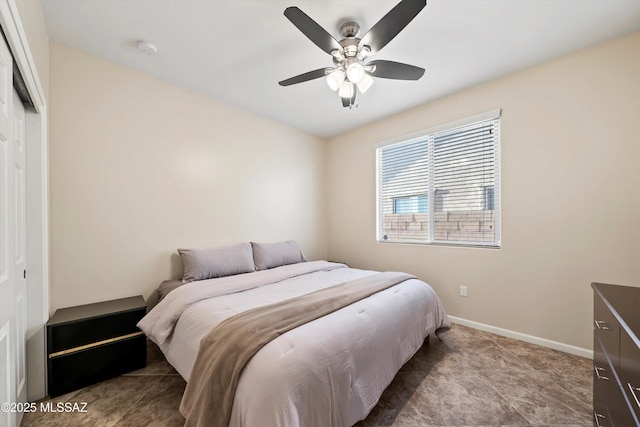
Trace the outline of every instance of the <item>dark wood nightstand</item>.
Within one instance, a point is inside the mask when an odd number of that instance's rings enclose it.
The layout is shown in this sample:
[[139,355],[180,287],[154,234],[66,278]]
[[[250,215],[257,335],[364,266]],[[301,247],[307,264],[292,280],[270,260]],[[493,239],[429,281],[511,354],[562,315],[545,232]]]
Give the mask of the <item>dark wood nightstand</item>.
[[48,391],[50,396],[54,397],[146,366],[146,336],[135,326],[146,313],[146,305],[142,296],[127,298],[61,309],[57,310],[47,324],[48,374]]

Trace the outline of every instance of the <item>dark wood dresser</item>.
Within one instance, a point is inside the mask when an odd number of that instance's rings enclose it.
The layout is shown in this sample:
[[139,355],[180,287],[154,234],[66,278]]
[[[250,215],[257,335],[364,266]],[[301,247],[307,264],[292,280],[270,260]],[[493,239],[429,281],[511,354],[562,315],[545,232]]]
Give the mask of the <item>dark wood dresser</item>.
[[603,427],[640,427],[640,288],[596,283],[592,283],[594,294],[594,378],[593,401],[594,426]]
[[115,376],[146,366],[146,336],[135,326],[146,313],[146,305],[142,296],[126,298],[57,310],[47,324],[48,374],[48,392],[51,398]]

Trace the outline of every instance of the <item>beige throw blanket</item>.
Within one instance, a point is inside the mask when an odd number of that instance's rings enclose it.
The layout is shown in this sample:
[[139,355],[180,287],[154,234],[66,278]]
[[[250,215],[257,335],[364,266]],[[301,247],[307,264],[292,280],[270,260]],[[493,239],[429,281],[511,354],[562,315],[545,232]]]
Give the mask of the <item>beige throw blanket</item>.
[[197,358],[181,403],[180,410],[186,419],[185,427],[227,427],[230,417],[239,377],[245,365],[261,348],[274,339],[290,330],[414,277],[405,273],[385,272],[346,282],[305,295],[240,313],[222,322],[202,339]]

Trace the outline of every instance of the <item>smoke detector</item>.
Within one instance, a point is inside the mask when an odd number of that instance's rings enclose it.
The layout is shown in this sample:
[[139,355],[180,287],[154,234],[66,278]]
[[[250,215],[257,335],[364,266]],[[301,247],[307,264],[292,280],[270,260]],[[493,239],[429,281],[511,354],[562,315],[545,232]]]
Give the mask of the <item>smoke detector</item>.
[[142,53],[149,56],[153,56],[157,55],[157,47],[153,44],[149,42],[141,41],[138,44],[138,51]]

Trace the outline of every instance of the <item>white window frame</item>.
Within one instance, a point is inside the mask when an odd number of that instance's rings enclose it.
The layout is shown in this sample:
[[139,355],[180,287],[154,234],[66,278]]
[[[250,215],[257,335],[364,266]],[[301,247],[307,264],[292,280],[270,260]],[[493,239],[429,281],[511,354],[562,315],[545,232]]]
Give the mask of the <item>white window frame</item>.
[[501,108],[476,115],[434,127],[408,135],[379,143],[375,145],[376,153],[376,239],[379,243],[458,246],[496,249],[501,247],[501,169],[500,165],[501,153],[501,144],[500,125],[497,126],[494,136],[494,172],[495,176],[494,195],[494,229],[495,237],[493,242],[484,243],[461,241],[446,241],[434,239],[435,196],[433,186],[434,179],[433,172],[433,144],[429,144],[429,190],[428,194],[429,230],[430,240],[401,239],[385,240],[382,233],[383,206],[380,170],[382,149],[395,145],[405,144],[432,139],[434,134],[477,123],[493,120],[501,120]]

